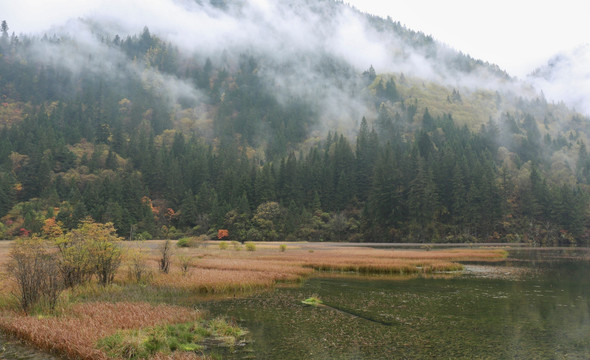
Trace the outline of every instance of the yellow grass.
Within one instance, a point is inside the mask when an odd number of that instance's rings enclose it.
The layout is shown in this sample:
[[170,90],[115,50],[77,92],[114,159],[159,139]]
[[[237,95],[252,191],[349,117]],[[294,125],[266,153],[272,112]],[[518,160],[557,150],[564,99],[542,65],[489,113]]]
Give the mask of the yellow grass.
[[[256,252],[238,251],[231,249],[221,250],[214,241],[203,248],[176,249],[176,254],[192,258],[190,270],[185,276],[181,273],[178,265],[173,263],[172,271],[168,274],[158,273],[157,268],[159,243],[153,244],[149,252],[148,261],[151,271],[154,275],[151,281],[152,285],[163,288],[182,289],[198,293],[217,293],[243,291],[271,287],[278,282],[295,282],[312,275],[316,271],[328,271],[351,272],[366,274],[426,274],[436,272],[455,271],[463,269],[458,261],[474,260],[481,261],[496,261],[505,258],[507,252],[496,249],[458,249],[425,251],[419,250],[376,249],[364,247],[348,247],[331,244],[297,243],[285,252],[279,252],[277,244],[258,243]],[[134,243],[124,243],[129,246],[136,247]]]
[[[495,261],[503,259],[506,255],[505,250],[491,249],[451,249],[426,251],[421,250],[377,249],[365,247],[349,247],[336,244],[310,243],[298,243],[290,244],[287,251],[283,252],[278,251],[278,243],[257,243],[257,252],[235,251],[232,247],[226,250],[220,250],[216,241],[204,247],[179,249],[174,246],[175,255],[172,259],[172,268],[169,274],[163,274],[158,270],[159,248],[161,241],[152,242],[123,242],[124,247],[131,249],[141,247],[145,253],[145,258],[148,276],[148,284],[158,288],[178,289],[202,294],[246,291],[271,287],[278,283],[296,282],[310,276],[316,271],[328,271],[351,272],[366,274],[426,274],[430,273],[461,270],[462,266],[457,262],[470,260],[485,261]],[[128,277],[129,258],[120,268],[115,281],[122,285],[134,281]],[[0,264],[7,262],[11,242],[0,242]],[[192,259],[186,275],[182,274],[179,261],[181,257]],[[10,285],[3,267],[0,273],[0,282],[4,289],[9,289]]]

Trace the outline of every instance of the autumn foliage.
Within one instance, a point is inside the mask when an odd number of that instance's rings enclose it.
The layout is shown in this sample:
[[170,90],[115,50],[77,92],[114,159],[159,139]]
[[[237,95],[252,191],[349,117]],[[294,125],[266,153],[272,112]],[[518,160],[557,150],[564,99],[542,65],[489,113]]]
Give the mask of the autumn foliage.
[[219,240],[222,240],[229,239],[229,231],[225,229],[220,229],[218,230],[218,234],[217,236]]

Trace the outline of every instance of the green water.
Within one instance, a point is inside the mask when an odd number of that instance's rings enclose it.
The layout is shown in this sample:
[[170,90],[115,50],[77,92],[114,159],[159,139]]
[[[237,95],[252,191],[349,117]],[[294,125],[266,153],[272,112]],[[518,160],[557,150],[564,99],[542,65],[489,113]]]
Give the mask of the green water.
[[[223,357],[230,359],[473,359],[590,359],[590,261],[579,259],[588,253],[584,250],[520,250],[512,253],[509,261],[491,268],[474,266],[468,274],[444,279],[377,280],[333,278],[315,278],[296,288],[285,288],[243,299],[232,299],[201,304],[213,314],[229,316],[251,331],[249,345]],[[300,301],[317,294],[328,306],[312,307],[302,305]]]

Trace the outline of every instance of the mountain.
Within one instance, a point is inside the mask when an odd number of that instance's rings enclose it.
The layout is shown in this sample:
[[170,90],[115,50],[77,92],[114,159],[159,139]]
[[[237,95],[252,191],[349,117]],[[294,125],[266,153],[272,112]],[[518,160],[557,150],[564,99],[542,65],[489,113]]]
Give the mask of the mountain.
[[101,9],[92,16],[66,22],[44,35],[15,35],[4,22],[0,36],[0,88],[3,97],[0,112],[0,238],[42,233],[44,221],[54,217],[69,229],[88,216],[100,222],[113,222],[120,235],[128,237],[175,237],[217,233],[217,229],[228,229],[232,240],[261,240],[459,242],[501,241],[567,245],[588,243],[588,186],[590,179],[590,158],[587,152],[588,119],[561,103],[549,102],[532,86],[517,81],[496,66],[464,55],[396,22],[364,14],[338,1],[295,0],[279,2],[168,1],[138,9],[130,18],[115,9]]

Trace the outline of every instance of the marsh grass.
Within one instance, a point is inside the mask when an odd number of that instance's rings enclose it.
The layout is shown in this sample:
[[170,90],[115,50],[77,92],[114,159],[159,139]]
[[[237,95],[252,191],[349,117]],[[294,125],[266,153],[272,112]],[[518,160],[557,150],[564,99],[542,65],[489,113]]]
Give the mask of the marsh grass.
[[98,348],[106,352],[110,357],[126,359],[146,359],[152,357],[156,354],[169,355],[175,351],[184,352],[203,352],[206,348],[206,343],[214,342],[222,346],[234,346],[243,341],[247,332],[236,325],[221,318],[217,318],[207,321],[198,321],[169,325],[161,325],[142,329],[122,330],[103,338],[98,341]]
[[200,312],[183,307],[166,305],[152,305],[145,303],[134,303],[120,302],[118,303],[95,303],[77,304],[63,310],[63,315],[51,317],[27,316],[13,313],[0,315],[0,328],[7,333],[26,341],[43,350],[77,359],[108,359],[107,353],[96,348],[96,343],[99,339],[115,333],[120,330],[137,329],[167,324],[174,324],[202,319]]

